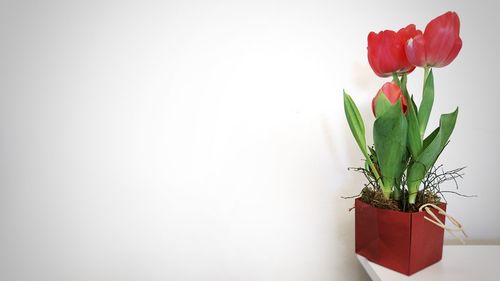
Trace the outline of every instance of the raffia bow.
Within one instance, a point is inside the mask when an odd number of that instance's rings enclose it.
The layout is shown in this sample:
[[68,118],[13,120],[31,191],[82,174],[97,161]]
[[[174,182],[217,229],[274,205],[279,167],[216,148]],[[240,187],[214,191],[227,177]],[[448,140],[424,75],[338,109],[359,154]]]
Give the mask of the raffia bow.
[[[453,217],[449,215],[441,208],[431,203],[428,203],[420,206],[419,211],[425,210],[432,218],[432,219],[426,216],[423,218],[437,226],[442,228],[452,235],[457,239],[463,244],[465,244],[465,240],[460,236],[455,233],[460,231],[466,239],[469,236],[465,232],[462,225]],[[446,216],[457,228],[452,228],[446,227],[444,223],[432,212],[430,207],[434,208],[434,209],[438,210],[439,214]]]

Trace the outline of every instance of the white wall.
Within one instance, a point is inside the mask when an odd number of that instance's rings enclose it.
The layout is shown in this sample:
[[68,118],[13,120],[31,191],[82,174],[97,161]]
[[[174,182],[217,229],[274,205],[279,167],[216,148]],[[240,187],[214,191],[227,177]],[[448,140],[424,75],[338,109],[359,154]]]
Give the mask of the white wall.
[[[342,107],[342,88],[347,89],[363,111],[366,122],[371,125],[370,100],[384,81],[373,74],[366,60],[366,36],[370,30],[395,29],[414,22],[422,29],[429,20],[450,9],[460,13],[464,48],[450,67],[436,70],[436,104],[431,126],[437,125],[437,114],[460,107],[460,116],[452,141],[441,159],[450,168],[468,165],[460,192],[480,195],[475,199],[448,196],[450,213],[463,222],[472,240],[500,240],[498,171],[499,165],[500,120],[497,66],[500,46],[496,30],[500,26],[497,3],[416,1],[411,8],[401,2],[372,2],[371,7],[360,3],[325,1],[177,1],[1,1],[0,11],[0,280],[368,280],[353,254],[353,214],[346,211],[354,202],[339,197],[358,193],[364,180],[358,175],[347,172],[347,166],[361,166],[361,156],[347,128]],[[414,72],[410,86],[415,94],[420,92],[422,71]]]

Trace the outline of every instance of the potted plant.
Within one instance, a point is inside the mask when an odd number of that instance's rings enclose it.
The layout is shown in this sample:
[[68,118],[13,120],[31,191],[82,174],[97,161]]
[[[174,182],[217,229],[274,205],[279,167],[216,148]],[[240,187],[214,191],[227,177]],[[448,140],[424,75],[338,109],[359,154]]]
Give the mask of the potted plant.
[[[436,161],[448,143],[457,119],[458,108],[451,112],[441,115],[438,127],[428,134],[427,126],[434,101],[434,83],[433,68],[440,68],[449,65],[457,56],[462,46],[462,42],[459,33],[459,16],[454,12],[448,12],[429,22],[423,32],[411,24],[397,31],[385,30],[378,33],[372,32],[368,35],[368,61],[375,74],[381,77],[391,77],[392,81],[385,83],[376,94],[372,102],[372,109],[375,119],[373,126],[373,147],[367,146],[365,135],[365,126],[358,109],[351,97],[344,90],[344,109],[350,129],[365,159],[365,168],[358,168],[363,171],[369,182],[355,201],[355,220],[356,252],[372,261],[402,273],[410,275],[440,260],[442,256],[444,229],[436,225],[444,224],[446,204],[442,203],[437,193],[422,187],[422,183],[431,172]],[[417,67],[424,67],[423,89],[419,106],[407,89],[408,75]],[[429,205],[434,207],[424,212],[422,209]]]

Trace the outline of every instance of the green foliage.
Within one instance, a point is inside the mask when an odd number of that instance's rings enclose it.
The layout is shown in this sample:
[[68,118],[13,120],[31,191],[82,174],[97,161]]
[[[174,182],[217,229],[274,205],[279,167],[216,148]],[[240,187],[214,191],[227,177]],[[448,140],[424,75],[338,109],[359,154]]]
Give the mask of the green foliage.
[[404,114],[401,110],[401,100],[399,100],[392,106],[384,95],[379,95],[376,102],[376,107],[385,108],[383,114],[378,116],[374,124],[373,134],[375,149],[377,153],[377,157],[382,178],[382,191],[388,199],[396,182],[399,182],[404,170],[402,165],[406,153],[407,133],[407,122]]
[[375,103],[375,110],[376,116],[382,116],[392,105],[390,101],[388,99],[385,94],[379,94]]
[[397,75],[393,75],[393,80],[401,89],[408,106],[406,116],[401,109],[402,98],[393,105],[384,94],[378,95],[375,104],[376,119],[373,126],[374,149],[366,147],[365,126],[358,109],[351,97],[344,92],[344,106],[346,117],[353,135],[366,160],[366,163],[386,198],[391,197],[398,200],[406,187],[408,194],[408,202],[411,204],[415,203],[416,196],[422,181],[428,173],[448,143],[455,126],[458,114],[458,108],[453,112],[441,115],[439,127],[425,138],[423,138],[433,105],[434,97],[434,80],[432,70],[425,69],[424,86],[422,99],[419,109],[407,89],[407,75],[403,74],[400,80]]
[[431,167],[432,167],[445,147],[454,129],[458,113],[458,107],[454,112],[441,115],[440,121],[440,125],[424,142],[424,147],[421,153],[413,159],[408,169],[407,181],[409,193],[409,203],[414,203],[419,186],[422,180]]
[[407,75],[405,74],[402,79],[401,88],[404,96],[407,101],[408,105],[407,119],[408,123],[408,148],[413,158],[416,158],[420,152],[422,148],[422,138],[420,132],[420,128],[419,121],[417,117],[417,109],[412,97],[411,99],[406,86],[407,82]]
[[428,68],[425,68],[423,93],[421,102],[418,114],[418,118],[420,127],[420,134],[422,138],[423,138],[428,122],[432,108],[434,100],[434,82],[433,73],[431,69],[429,72]]
[[371,169],[378,181],[381,183],[380,175],[378,173],[375,166],[371,160],[367,150],[365,132],[365,128],[363,120],[356,105],[350,96],[344,91],[344,109],[349,126],[354,137],[359,147],[365,158],[367,163]]
[[365,157],[368,155],[366,146],[365,129],[364,123],[359,111],[356,105],[350,96],[344,91],[344,108],[347,120],[352,133],[358,145],[362,152]]

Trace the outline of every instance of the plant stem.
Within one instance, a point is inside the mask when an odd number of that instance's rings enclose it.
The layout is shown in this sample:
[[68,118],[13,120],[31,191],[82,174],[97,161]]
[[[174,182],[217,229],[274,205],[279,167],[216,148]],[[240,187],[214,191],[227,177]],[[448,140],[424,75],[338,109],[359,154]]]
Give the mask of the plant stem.
[[393,82],[394,82],[399,86],[401,86],[401,82],[397,74],[398,73],[393,73]]
[[368,154],[365,154],[366,161],[367,161],[370,168],[371,168],[372,172],[374,175],[379,186],[379,187],[383,189],[384,186],[383,183],[382,179],[376,168],[374,164],[371,160]]

